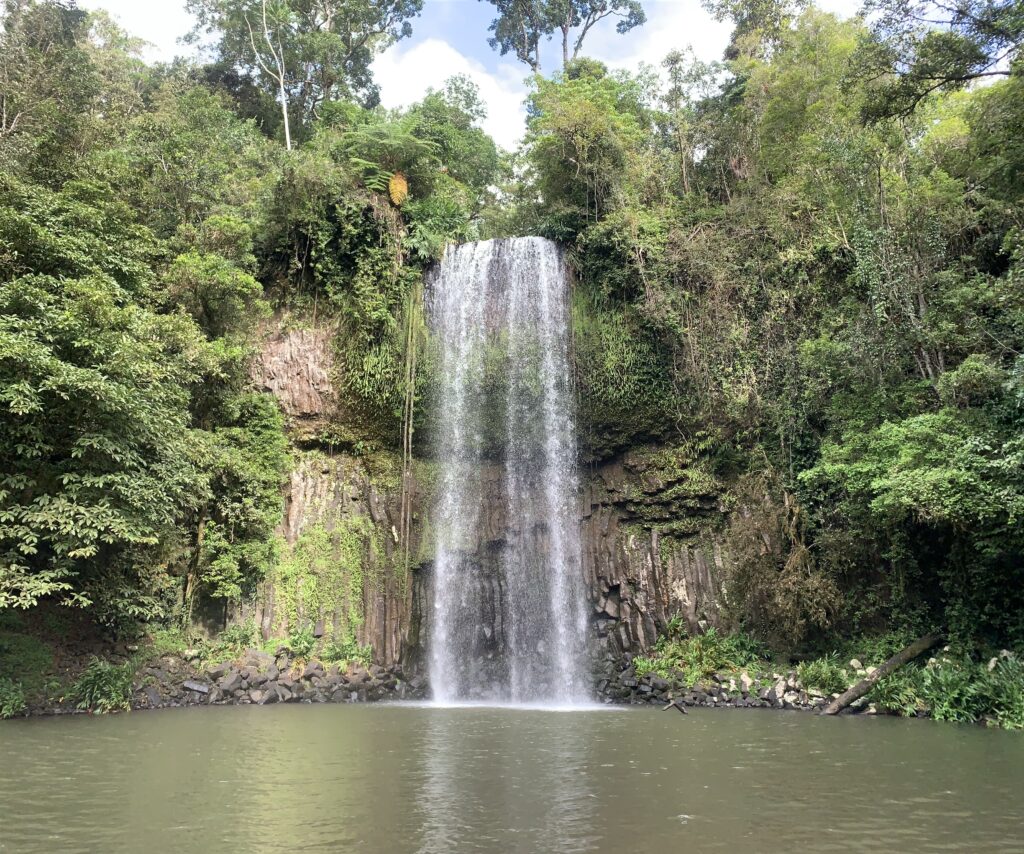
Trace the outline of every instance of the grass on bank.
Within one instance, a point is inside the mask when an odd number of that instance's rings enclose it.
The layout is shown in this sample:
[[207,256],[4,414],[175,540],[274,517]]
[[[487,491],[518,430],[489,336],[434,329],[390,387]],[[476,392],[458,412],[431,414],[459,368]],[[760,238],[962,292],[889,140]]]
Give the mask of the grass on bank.
[[674,618],[669,624],[664,634],[659,638],[649,656],[635,656],[632,662],[638,677],[653,672],[665,678],[674,672],[682,674],[687,684],[691,686],[717,672],[738,670],[767,662],[767,652],[764,645],[751,636],[744,633],[722,635],[714,628],[709,628],[703,635],[686,636],[681,620]]
[[[911,663],[880,681],[867,696],[867,702],[885,712],[905,716],[927,716],[936,720],[963,723],[980,723],[1012,730],[1024,730],[1024,663],[1021,656],[1005,650],[975,659],[965,653],[948,650],[924,663]],[[635,656],[633,662],[638,678],[653,672],[665,678],[679,674],[690,687],[716,673],[733,673],[743,670],[772,667],[768,650],[758,640],[744,633],[722,634],[713,628],[699,636],[687,636],[680,621],[674,620],[647,656]],[[842,649],[799,664],[796,675],[803,688],[826,696],[842,692],[863,678],[866,667],[877,667],[907,644],[909,638],[897,632],[845,642]],[[856,659],[864,668],[859,670],[849,664]]]

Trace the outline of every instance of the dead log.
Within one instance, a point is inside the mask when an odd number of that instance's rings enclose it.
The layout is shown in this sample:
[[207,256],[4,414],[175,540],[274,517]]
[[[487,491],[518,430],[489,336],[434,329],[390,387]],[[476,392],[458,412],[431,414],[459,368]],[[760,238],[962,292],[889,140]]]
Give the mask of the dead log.
[[680,713],[684,714],[688,714],[685,708],[682,704],[675,701],[672,701],[663,707],[662,711],[668,710],[670,708],[676,708]]
[[878,668],[827,705],[820,714],[827,715],[835,715],[869,692],[877,682],[932,648],[942,641],[942,635],[933,634],[919,638],[885,662]]

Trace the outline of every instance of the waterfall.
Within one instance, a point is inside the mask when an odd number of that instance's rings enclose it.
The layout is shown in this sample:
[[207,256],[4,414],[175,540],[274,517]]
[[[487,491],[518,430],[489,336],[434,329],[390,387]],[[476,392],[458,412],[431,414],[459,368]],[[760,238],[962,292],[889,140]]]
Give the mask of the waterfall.
[[434,699],[443,702],[467,700],[570,704],[589,698],[586,656],[587,619],[580,556],[577,451],[570,366],[570,312],[565,263],[558,245],[536,237],[472,243],[450,248],[428,286],[428,316],[438,344],[438,389],[434,443],[438,468],[434,514],[435,553],[429,651],[430,677]]

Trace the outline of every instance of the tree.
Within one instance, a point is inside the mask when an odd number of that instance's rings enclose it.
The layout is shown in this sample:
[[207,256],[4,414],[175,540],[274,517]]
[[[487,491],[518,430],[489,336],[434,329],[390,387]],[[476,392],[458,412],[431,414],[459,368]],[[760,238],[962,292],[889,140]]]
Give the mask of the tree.
[[638,0],[548,0],[548,16],[552,26],[560,32],[561,38],[563,68],[567,67],[569,62],[578,58],[585,38],[592,28],[601,21],[609,17],[617,19],[616,30],[621,35],[646,22],[646,16]]
[[875,119],[891,116],[908,116],[926,96],[935,91],[960,88],[976,80],[1009,76],[1017,71],[1024,34],[1024,13],[1018,0],[869,0],[865,10],[875,16],[871,41],[866,41],[858,76],[876,83],[872,99],[865,107],[865,118]]
[[494,34],[488,41],[492,49],[498,50],[502,56],[512,52],[518,60],[528,65],[535,74],[541,71],[540,39],[551,34],[543,3],[536,0],[487,0],[495,6],[498,14],[489,27],[490,32]]
[[489,44],[503,55],[512,52],[536,73],[541,71],[540,43],[543,38],[551,38],[556,31],[560,34],[563,68],[579,57],[584,40],[593,27],[606,18],[618,18],[616,29],[621,34],[645,23],[646,17],[639,0],[487,0],[496,7],[497,15],[488,29],[495,35],[489,39]]
[[498,167],[498,153],[494,142],[477,124],[487,113],[475,84],[468,77],[456,76],[446,81],[443,91],[429,90],[422,102],[410,108],[416,136],[437,145],[436,155],[452,177],[470,187],[478,193],[482,193],[492,181]]
[[117,28],[104,13],[88,14],[70,4],[29,0],[4,0],[0,13],[0,168],[54,186],[75,175],[84,155],[101,142],[118,138],[127,120],[142,109],[140,90],[145,79],[137,52],[142,43]]
[[372,105],[377,99],[377,91],[372,82],[370,65],[374,56],[394,41],[411,35],[410,19],[422,10],[422,0],[188,0],[187,7],[199,21],[190,37],[197,40],[202,32],[219,33],[218,49],[221,63],[241,68],[280,102],[286,146],[291,148],[293,117],[301,126],[317,116],[323,104],[340,98],[357,97]]
[[711,97],[716,79],[722,68],[716,63],[706,63],[697,59],[691,47],[683,51],[672,51],[662,63],[667,73],[669,85],[664,97],[671,132],[677,147],[681,182],[684,194],[691,192],[691,175],[696,144],[695,127],[699,122],[698,105]]
[[97,576],[118,564],[136,578],[158,560],[127,560],[128,552],[171,548],[176,540],[176,522],[208,489],[198,463],[198,444],[189,424],[190,389],[211,359],[199,330],[183,315],[159,316],[141,304],[148,279],[146,233],[131,226],[129,212],[101,187],[69,184],[60,194],[3,180],[0,184],[0,246],[8,247],[0,287],[0,607],[30,607],[47,595],[69,604],[87,604],[95,598]]
[[704,6],[718,21],[731,20],[735,26],[724,56],[728,60],[735,60],[742,56],[761,56],[777,47],[787,27],[797,14],[809,5],[808,0],[701,0]]

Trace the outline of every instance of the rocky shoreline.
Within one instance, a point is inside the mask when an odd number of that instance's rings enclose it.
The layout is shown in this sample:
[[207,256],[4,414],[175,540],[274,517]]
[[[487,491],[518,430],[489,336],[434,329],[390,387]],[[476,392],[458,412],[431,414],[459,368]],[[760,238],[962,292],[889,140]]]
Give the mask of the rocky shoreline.
[[[628,654],[624,661],[597,684],[597,694],[607,702],[635,705],[655,704],[665,706],[671,703],[683,707],[732,708],[756,708],[803,711],[819,711],[831,698],[802,686],[794,669],[784,672],[743,670],[738,673],[714,673],[707,679],[690,684],[682,672],[671,673],[667,678],[656,673],[638,674]],[[874,713],[874,707],[865,706],[862,711]]]
[[[136,710],[215,705],[264,705],[282,703],[354,703],[429,699],[429,685],[421,675],[406,676],[400,667],[385,668],[379,665],[342,667],[314,660],[302,661],[282,647],[273,654],[253,649],[236,658],[211,665],[185,655],[162,655],[141,668],[133,686],[130,708]],[[830,698],[801,685],[795,671],[720,673],[691,685],[682,673],[671,673],[669,678],[653,673],[638,675],[629,655],[614,665],[595,685],[595,697],[602,703],[621,705],[648,705],[715,708],[752,708],[805,711],[819,711]],[[31,716],[90,713],[67,701],[28,707]],[[851,710],[872,714],[876,710],[867,704]]]

